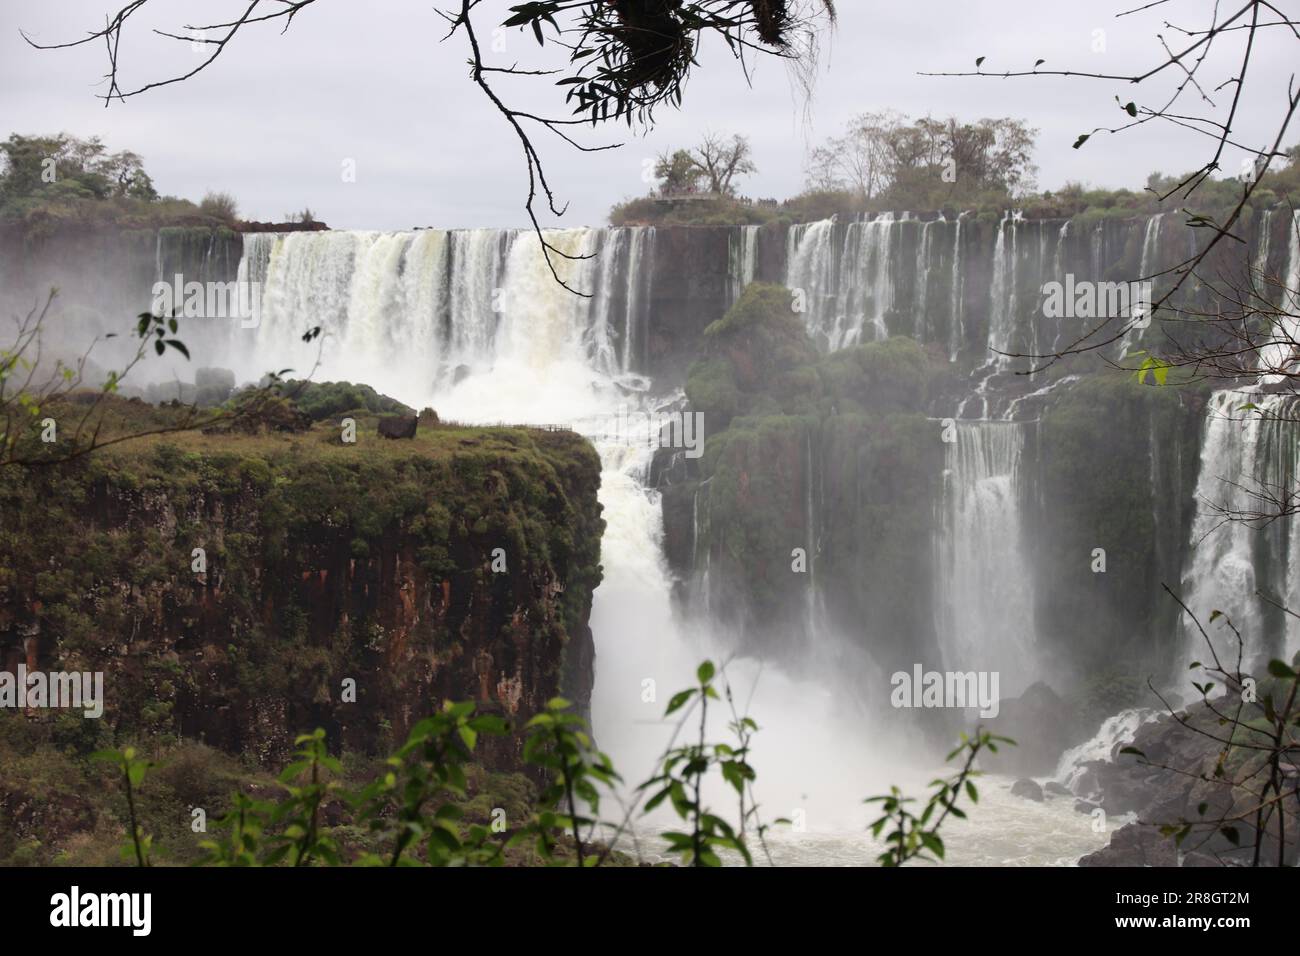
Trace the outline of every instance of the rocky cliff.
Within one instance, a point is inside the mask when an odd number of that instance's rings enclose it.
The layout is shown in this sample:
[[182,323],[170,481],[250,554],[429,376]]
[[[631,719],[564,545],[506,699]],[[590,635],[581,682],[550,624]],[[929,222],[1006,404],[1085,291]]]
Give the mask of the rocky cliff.
[[[519,429],[424,428],[414,441],[386,441],[363,424],[354,444],[342,444],[337,426],[326,424],[296,436],[187,435],[135,441],[62,468],[0,475],[0,665],[105,672],[105,722],[118,739],[179,735],[276,766],[289,752],[296,734],[321,725],[342,750],[379,752],[445,699],[477,699],[485,708],[525,719],[561,692],[585,710],[593,679],[593,645],[587,617],[600,573],[599,461],[589,443],[572,433]],[[484,753],[488,765],[515,766],[519,742],[515,737]]]

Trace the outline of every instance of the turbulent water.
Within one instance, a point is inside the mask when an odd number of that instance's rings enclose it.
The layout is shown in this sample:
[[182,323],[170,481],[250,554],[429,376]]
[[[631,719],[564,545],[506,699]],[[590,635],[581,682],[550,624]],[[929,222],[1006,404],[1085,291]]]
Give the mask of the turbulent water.
[[[1208,402],[1196,496],[1197,508],[1189,560],[1183,572],[1185,600],[1207,630],[1219,655],[1235,659],[1236,641],[1231,626],[1242,633],[1249,665],[1258,658],[1278,656],[1290,661],[1300,650],[1300,618],[1277,607],[1300,608],[1300,511],[1278,521],[1264,519],[1293,488],[1300,473],[1300,401],[1288,394],[1265,392],[1264,387],[1280,378],[1270,371],[1286,367],[1300,335],[1300,211],[1292,215],[1281,297],[1283,307],[1271,341],[1260,350],[1259,385],[1216,391]],[[1209,650],[1195,622],[1183,621],[1183,653],[1178,664],[1184,674],[1195,660],[1209,660]],[[1270,216],[1266,214],[1254,269],[1257,274],[1268,274]],[[1224,520],[1227,512],[1261,516],[1249,522]]]
[[1022,491],[1020,471],[1024,440],[1023,425],[1000,422],[956,422],[952,441],[947,445],[942,528],[938,543],[940,568],[937,634],[947,669],[1001,673],[1001,694],[1015,697],[1038,676],[1034,669],[1033,590],[1027,543],[1021,540]]
[[[718,654],[705,605],[687,622],[674,617],[658,493],[646,486],[657,434],[625,427],[638,414],[680,407],[681,393],[660,393],[645,372],[656,242],[653,228],[564,229],[546,234],[556,252],[549,265],[533,233],[497,230],[260,234],[246,235],[240,278],[264,284],[257,324],[231,332],[216,356],[250,381],[276,364],[324,380],[360,380],[415,407],[434,406],[445,421],[568,424],[591,438],[602,459],[603,577],[591,611],[598,658],[591,712],[599,741],[631,781],[647,777],[674,730],[661,716],[669,695],[690,683],[696,662]],[[1071,329],[1036,320],[1038,285],[1068,269],[1099,276],[1121,248],[1137,249],[1137,266],[1151,272],[1169,259],[1161,219],[1088,225],[1003,218],[986,261],[974,261],[968,220],[884,215],[864,222],[807,224],[789,229],[783,278],[799,295],[806,327],[824,351],[909,333],[975,368],[946,452],[940,531],[934,543],[938,574],[937,631],[944,660],[967,669],[1000,671],[1004,698],[1041,676],[1036,662],[1033,571],[1022,535],[1026,402],[1072,384],[1072,377],[1003,395],[1002,382],[1025,365],[1008,353],[1058,346]],[[796,817],[802,828],[775,836],[770,849],[775,862],[863,863],[879,852],[863,831],[871,813],[860,801],[896,783],[919,790],[937,770],[907,733],[883,733],[813,679],[800,682],[756,661],[735,659],[726,668],[737,706],[761,721],[755,755],[765,816]],[[1009,780],[988,777],[980,813],[952,827],[951,860],[958,863],[1068,863],[1106,842],[1064,796],[1035,805],[1008,795]],[[1256,610],[1228,602],[1263,585],[1300,606],[1300,520],[1278,524],[1261,540],[1235,529],[1212,534],[1213,508],[1201,509],[1183,580],[1194,607],[1216,606],[1251,624]],[[1218,501],[1228,481],[1261,474],[1278,482],[1297,472],[1295,435],[1276,426],[1232,420],[1242,394],[1219,392],[1207,414],[1197,497]],[[759,229],[742,226],[729,237],[726,301],[734,301],[759,272]],[[1067,754],[1058,777],[1070,781],[1069,762],[1094,757],[1135,718],[1119,714],[1077,753]],[[1292,621],[1259,621],[1275,643],[1300,648]],[[1137,329],[1115,348],[1117,356],[1142,345]],[[811,632],[819,630],[814,586],[807,615]],[[720,736],[730,715],[719,707],[711,729]],[[318,345],[301,339],[313,325],[324,330]],[[590,296],[575,296],[556,283],[551,266],[566,283]],[[1288,269],[1300,268],[1294,230]],[[816,536],[815,508],[809,507],[807,534]],[[641,824],[623,838],[648,834]]]

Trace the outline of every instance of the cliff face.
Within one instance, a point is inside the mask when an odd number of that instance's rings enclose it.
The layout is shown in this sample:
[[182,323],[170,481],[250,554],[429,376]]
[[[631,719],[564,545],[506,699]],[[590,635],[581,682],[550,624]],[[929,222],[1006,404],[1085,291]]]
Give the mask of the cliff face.
[[[400,443],[361,433],[355,446],[338,444],[337,428],[292,438],[185,435],[172,442],[145,440],[63,470],[0,478],[0,665],[105,672],[105,723],[125,735],[177,734],[276,766],[288,755],[296,734],[321,725],[343,749],[378,752],[447,699],[476,699],[484,709],[525,720],[559,693],[586,709],[593,676],[593,645],[587,618],[600,571],[599,461],[585,440],[566,432],[437,428]],[[514,767],[519,754],[519,738],[504,738],[481,755],[487,766]]]

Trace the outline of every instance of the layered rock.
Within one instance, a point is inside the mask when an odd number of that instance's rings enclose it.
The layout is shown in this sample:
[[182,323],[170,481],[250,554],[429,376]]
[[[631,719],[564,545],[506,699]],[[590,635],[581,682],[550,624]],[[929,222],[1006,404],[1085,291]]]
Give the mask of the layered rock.
[[[588,442],[569,432],[424,428],[414,441],[388,443],[364,428],[355,445],[340,445],[337,430],[320,426],[303,436],[180,436],[175,443],[143,440],[63,468],[2,476],[0,556],[0,663],[11,672],[19,661],[48,670],[104,671],[107,702],[103,720],[124,738],[173,733],[277,766],[290,751],[296,734],[321,725],[344,750],[383,751],[412,724],[446,700],[474,699],[487,709],[525,720],[558,693],[572,698],[585,712],[593,678],[593,644],[588,622],[592,592],[599,581],[599,462]],[[519,738],[509,738],[484,750],[486,764],[512,768],[518,761]]]

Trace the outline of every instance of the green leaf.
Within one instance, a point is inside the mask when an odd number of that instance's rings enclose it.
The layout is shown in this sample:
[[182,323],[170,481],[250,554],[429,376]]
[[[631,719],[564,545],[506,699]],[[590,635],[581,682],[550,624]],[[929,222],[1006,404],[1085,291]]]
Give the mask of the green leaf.
[[665,716],[670,715],[682,707],[691,697],[696,692],[696,688],[690,688],[674,695],[671,699],[665,713]]
[[1268,665],[1268,673],[1274,677],[1286,679],[1292,679],[1297,676],[1296,672],[1281,660],[1275,659],[1271,659]]
[[715,673],[715,668],[713,662],[706,660],[699,665],[697,672],[697,677],[700,684],[706,684],[711,681]]
[[1078,149],[1090,138],[1090,134],[1081,134],[1073,145],[1073,149]]

